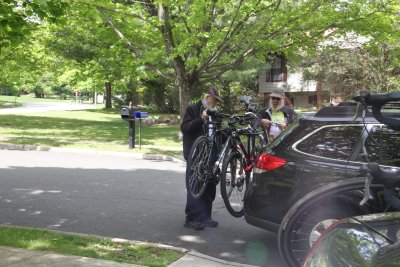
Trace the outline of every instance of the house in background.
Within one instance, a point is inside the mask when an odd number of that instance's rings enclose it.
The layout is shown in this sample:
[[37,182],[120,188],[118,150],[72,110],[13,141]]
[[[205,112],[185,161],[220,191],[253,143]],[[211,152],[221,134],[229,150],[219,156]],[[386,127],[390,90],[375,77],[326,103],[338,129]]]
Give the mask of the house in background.
[[274,89],[279,88],[284,90],[292,105],[296,108],[317,108],[321,107],[324,100],[329,101],[328,94],[328,90],[323,88],[322,84],[315,81],[304,81],[301,73],[297,72],[292,73],[288,72],[285,58],[282,56],[276,56],[265,72],[259,74],[258,88],[260,93],[264,95],[264,101],[267,101],[268,97],[268,93]]
[[[336,96],[335,98],[330,98],[330,92],[328,87],[317,81],[305,81],[301,72],[288,72],[286,60],[284,56],[277,55],[272,61],[267,64],[267,70],[259,74],[259,92],[265,95],[273,89],[276,88],[282,88],[295,108],[321,108],[323,103],[334,105],[338,105],[342,100],[340,96]],[[361,47],[371,39],[370,37],[357,35],[356,33],[350,32],[340,36],[333,36],[320,43],[320,48],[331,46],[352,51],[351,50]],[[325,36],[329,36],[337,30],[335,29],[329,29],[325,34]]]

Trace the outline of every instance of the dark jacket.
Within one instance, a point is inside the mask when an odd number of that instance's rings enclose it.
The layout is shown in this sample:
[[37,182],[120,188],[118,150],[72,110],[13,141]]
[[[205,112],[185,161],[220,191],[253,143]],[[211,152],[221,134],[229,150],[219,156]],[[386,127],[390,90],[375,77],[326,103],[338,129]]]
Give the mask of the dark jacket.
[[[289,125],[295,121],[298,118],[297,115],[294,110],[288,107],[288,106],[284,106],[280,109],[284,114],[284,116],[287,122],[287,125]],[[258,117],[262,119],[266,119],[271,120],[271,109],[270,107],[266,107],[259,111],[258,116]],[[269,131],[269,129],[266,130]]]
[[183,154],[186,161],[191,148],[191,147],[196,139],[201,135],[205,135],[205,126],[204,122],[201,117],[201,114],[205,108],[204,108],[201,100],[194,104],[189,106],[186,110],[181,126],[181,131],[183,135]]

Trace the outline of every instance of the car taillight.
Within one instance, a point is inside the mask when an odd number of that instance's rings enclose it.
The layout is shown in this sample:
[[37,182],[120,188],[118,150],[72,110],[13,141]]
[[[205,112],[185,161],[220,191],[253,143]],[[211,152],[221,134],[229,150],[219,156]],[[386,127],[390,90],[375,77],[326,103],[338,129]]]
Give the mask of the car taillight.
[[257,156],[255,163],[255,171],[258,172],[269,171],[280,167],[285,165],[286,164],[286,160],[269,154],[263,153],[261,153],[261,154]]

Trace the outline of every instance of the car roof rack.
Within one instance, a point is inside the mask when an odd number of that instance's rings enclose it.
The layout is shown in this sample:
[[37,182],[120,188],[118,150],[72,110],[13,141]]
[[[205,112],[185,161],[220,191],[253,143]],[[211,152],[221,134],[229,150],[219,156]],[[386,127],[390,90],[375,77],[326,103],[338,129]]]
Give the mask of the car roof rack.
[[[355,102],[349,102],[341,105],[335,106],[329,106],[321,108],[314,116],[315,117],[354,117],[356,113],[357,107],[354,103]],[[382,112],[388,112],[393,115],[398,116],[400,115],[400,103],[398,102],[391,102],[386,104],[382,108]],[[368,110],[367,114],[366,112],[366,117],[373,117],[372,113],[371,112],[371,108],[369,105]],[[359,111],[361,114],[361,109]]]
[[[345,117],[354,116],[356,113],[356,109],[357,107],[353,105],[347,105],[349,106],[343,105],[339,106],[330,106],[324,107],[317,112],[314,117]],[[366,114],[370,115],[369,113]]]

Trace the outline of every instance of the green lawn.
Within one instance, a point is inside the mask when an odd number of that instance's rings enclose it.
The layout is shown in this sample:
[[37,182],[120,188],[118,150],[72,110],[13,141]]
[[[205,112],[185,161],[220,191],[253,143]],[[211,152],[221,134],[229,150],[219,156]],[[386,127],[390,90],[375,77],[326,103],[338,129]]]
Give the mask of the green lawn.
[[58,97],[44,98],[37,98],[33,96],[29,95],[21,95],[20,97],[12,96],[8,96],[0,95],[0,101],[7,102],[17,102],[21,103],[22,102],[71,102],[71,99],[67,100],[64,100]]
[[[43,146],[106,150],[128,152],[126,151],[145,153],[160,153],[170,155],[182,155],[182,142],[178,140],[179,125],[146,125],[142,122],[141,133],[141,141],[142,149],[139,151],[139,134],[138,123],[136,123],[136,149],[128,150],[128,123],[120,118],[119,110],[98,109],[96,110],[72,111],[56,111],[41,113],[35,113],[23,115],[0,115],[0,142],[5,143],[34,145]],[[150,148],[145,146],[156,146],[159,148]]]
[[28,95],[23,95],[19,97],[13,96],[8,96],[0,95],[0,108],[5,108],[16,107],[21,106],[23,102],[66,102],[70,103],[72,101],[70,100],[63,100],[58,97],[46,98],[38,98]]
[[87,257],[141,265],[146,266],[167,266],[178,259],[183,256],[183,252],[141,244],[135,244],[116,242],[106,239],[96,237],[67,234],[56,232],[36,229],[0,226],[0,245],[27,249],[34,250],[50,251],[57,253]]

